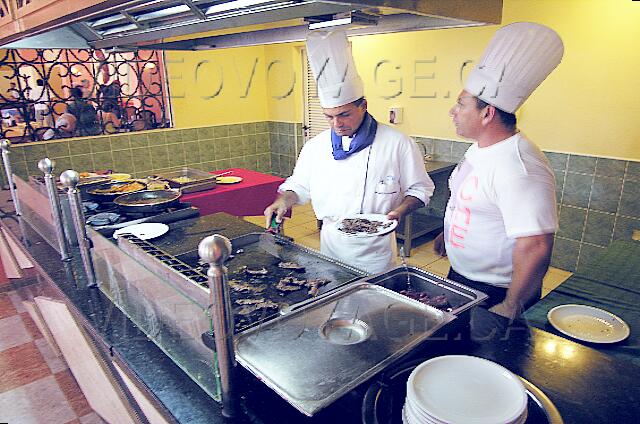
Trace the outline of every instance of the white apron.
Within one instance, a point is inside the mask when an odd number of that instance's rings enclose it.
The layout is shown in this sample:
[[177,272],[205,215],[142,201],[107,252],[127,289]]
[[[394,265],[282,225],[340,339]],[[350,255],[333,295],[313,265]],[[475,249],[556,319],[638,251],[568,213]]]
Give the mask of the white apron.
[[356,237],[337,230],[337,221],[327,218],[323,220],[321,234],[321,252],[329,256],[334,257],[347,264],[364,270],[371,274],[375,274],[386,271],[395,266],[397,253],[395,232],[379,236],[365,237]]

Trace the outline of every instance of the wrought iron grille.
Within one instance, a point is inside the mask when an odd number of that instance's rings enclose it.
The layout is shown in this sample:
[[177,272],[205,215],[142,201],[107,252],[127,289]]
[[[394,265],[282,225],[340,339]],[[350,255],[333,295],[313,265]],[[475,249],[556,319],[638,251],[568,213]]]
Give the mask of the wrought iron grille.
[[[16,142],[26,142],[54,138],[62,138],[171,127],[169,100],[162,51],[117,52],[105,53],[100,50],[45,49],[0,50],[0,73],[4,90],[0,90],[1,136]],[[75,130],[71,131],[63,125],[68,115],[63,116],[64,112],[73,114],[75,119]]]

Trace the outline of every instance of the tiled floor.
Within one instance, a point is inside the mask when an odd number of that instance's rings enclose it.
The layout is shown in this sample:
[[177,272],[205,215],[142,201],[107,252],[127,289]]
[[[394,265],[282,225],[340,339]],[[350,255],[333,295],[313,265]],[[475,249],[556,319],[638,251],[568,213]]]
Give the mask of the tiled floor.
[[15,291],[7,291],[11,286],[3,284],[0,293],[0,376],[0,423],[16,424],[47,423],[45,424],[72,423],[94,424],[105,423],[90,407],[63,358],[57,357],[32,320]]
[[[80,423],[84,424],[103,423],[102,419],[92,410],[63,359],[56,356],[24,308],[17,293],[5,285],[0,285],[0,376],[0,423],[19,424],[41,423],[51,424]],[[319,249],[320,244],[315,215],[309,205],[295,207],[292,218],[285,223],[285,234],[294,238],[296,242],[315,249]],[[447,258],[440,257],[433,252],[432,242],[427,242],[412,249],[408,262],[412,266],[423,268],[444,276],[450,270]],[[552,290],[572,274],[562,270],[551,268],[545,278],[543,286],[543,296]],[[264,217],[246,217],[246,220],[264,226]]]
[[[299,206],[294,206],[293,211],[292,218],[285,222],[285,235],[292,237],[298,243],[314,249],[319,250],[320,244],[320,238],[315,216],[310,204]],[[410,257],[406,259],[409,265],[428,270],[434,273],[442,276],[446,276],[450,267],[448,259],[439,256],[433,250],[433,241],[430,241],[412,248]],[[548,293],[572,275],[570,272],[555,268],[550,268],[543,282],[543,296]],[[259,216],[255,217],[245,217],[246,220],[261,226],[265,225],[264,217]]]

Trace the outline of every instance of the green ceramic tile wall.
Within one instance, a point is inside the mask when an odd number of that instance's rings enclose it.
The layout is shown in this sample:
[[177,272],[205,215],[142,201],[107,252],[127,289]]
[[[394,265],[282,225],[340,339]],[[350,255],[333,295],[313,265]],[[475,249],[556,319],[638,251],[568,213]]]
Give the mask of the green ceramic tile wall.
[[[285,177],[291,175],[298,154],[303,144],[302,123],[277,122],[269,121],[266,126],[270,140],[270,149],[269,149],[272,172],[277,175]],[[259,145],[267,141],[259,141]]]
[[[38,175],[37,162],[47,156],[56,160],[56,171],[74,168],[80,171],[113,169],[114,171],[131,173],[136,176],[144,176],[182,166],[187,166],[206,171],[235,167],[242,167],[286,177],[291,174],[298,154],[303,144],[303,131],[301,123],[266,121],[261,122],[188,129],[176,129],[19,145],[10,149],[13,172],[25,178],[29,175]],[[580,268],[590,255],[608,246],[612,240],[630,238],[633,231],[640,228],[640,162],[628,161],[546,152],[556,177],[560,229],[556,236],[552,265],[572,271]],[[470,144],[424,137],[415,137],[425,153],[431,154],[435,160],[459,161]],[[5,174],[2,168],[3,185]]]
[[[262,122],[187,129],[156,130],[157,131],[73,139],[13,146],[11,150],[13,172],[26,179],[30,175],[38,175],[37,162],[44,157],[55,159],[57,172],[69,169],[75,169],[79,171],[108,170],[130,173],[137,177],[141,177],[158,172],[185,166],[208,171],[230,167],[244,167],[267,173],[272,173],[269,128],[280,123]],[[281,128],[289,128],[292,124],[285,124]]]

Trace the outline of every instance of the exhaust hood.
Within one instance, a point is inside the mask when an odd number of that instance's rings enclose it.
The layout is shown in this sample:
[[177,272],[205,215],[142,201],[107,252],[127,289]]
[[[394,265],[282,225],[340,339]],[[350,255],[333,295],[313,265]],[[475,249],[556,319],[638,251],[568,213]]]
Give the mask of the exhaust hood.
[[89,48],[121,51],[141,49],[182,50],[197,50],[299,41],[304,39],[310,28],[325,28],[343,24],[349,35],[363,35],[442,28],[475,26],[500,23],[502,12],[502,0],[369,0],[347,1],[305,0],[179,0],[112,1],[107,0],[86,8],[1,38],[0,48]]

